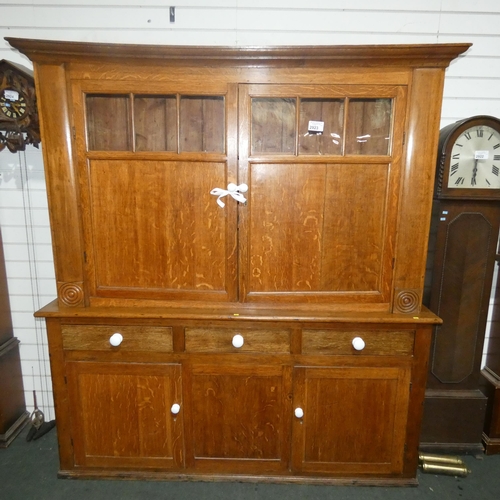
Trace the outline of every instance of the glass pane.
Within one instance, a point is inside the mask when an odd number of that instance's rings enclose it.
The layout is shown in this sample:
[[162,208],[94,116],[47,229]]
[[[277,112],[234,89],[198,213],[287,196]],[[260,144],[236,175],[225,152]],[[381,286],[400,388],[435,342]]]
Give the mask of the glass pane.
[[349,103],[347,126],[346,154],[369,155],[388,155],[390,150],[391,115],[392,109],[392,99],[351,99]]
[[86,100],[86,112],[87,124],[88,146],[89,150],[114,151],[123,151],[132,150],[131,145],[129,113],[130,101],[129,96],[103,95],[87,95]]
[[176,96],[134,96],[134,119],[135,131],[136,151],[177,151],[177,127]]
[[253,98],[251,110],[252,114],[251,125],[251,154],[295,154],[295,134],[296,100],[291,98]]
[[302,99],[300,105],[299,144],[299,154],[304,154],[319,155],[323,154],[338,155],[342,154],[343,119],[344,113],[344,100],[338,99]]
[[225,148],[225,120],[224,97],[220,96],[181,96],[180,113],[180,150],[187,152],[224,152]]

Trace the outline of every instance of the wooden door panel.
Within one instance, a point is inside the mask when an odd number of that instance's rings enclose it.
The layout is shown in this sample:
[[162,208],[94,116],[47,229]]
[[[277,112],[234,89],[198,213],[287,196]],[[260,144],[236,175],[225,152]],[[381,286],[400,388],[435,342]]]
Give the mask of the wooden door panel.
[[193,451],[196,468],[202,470],[214,470],[222,464],[226,471],[229,468],[235,472],[252,470],[271,471],[282,470],[287,467],[290,429],[289,420],[291,371],[281,366],[193,365],[192,370],[191,390],[192,438]]
[[209,191],[226,184],[226,163],[166,161],[137,161],[95,160],[90,163],[91,238],[93,253],[93,270],[95,274],[96,294],[100,296],[116,296],[190,298],[201,296],[206,300],[226,300],[234,294],[234,258],[229,255],[235,244],[234,209],[229,202],[222,211]]
[[309,294],[313,292],[371,292],[379,295],[389,288],[381,282],[390,272],[391,245],[385,242],[391,240],[385,221],[388,183],[388,164],[298,164],[251,164],[249,206],[251,224],[249,249],[248,294],[264,294],[298,292]]
[[394,367],[385,368],[349,367],[345,368],[297,368],[294,377],[294,408],[301,407],[305,413],[302,419],[295,418],[293,426],[293,463],[296,470],[304,472],[321,472],[338,474],[349,473],[369,474],[373,473],[396,474],[402,472],[409,395],[410,369]]
[[[181,365],[115,364],[76,362],[68,362],[68,387],[72,406],[75,410],[72,416],[72,429],[76,465],[92,467],[97,466],[126,467],[154,467],[171,468],[181,467],[183,463],[183,419],[181,389]],[[181,411],[177,416],[171,413],[170,409],[173,403],[181,404]]]

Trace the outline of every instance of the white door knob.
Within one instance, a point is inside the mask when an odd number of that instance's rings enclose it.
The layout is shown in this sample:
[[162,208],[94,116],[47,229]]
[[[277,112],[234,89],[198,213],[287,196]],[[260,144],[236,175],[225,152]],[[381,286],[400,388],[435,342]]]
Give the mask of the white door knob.
[[299,407],[297,407],[294,411],[295,417],[301,419],[304,415],[303,409]]
[[171,413],[175,415],[179,413],[180,409],[180,405],[176,403],[172,405],[171,409]]
[[352,345],[355,350],[360,351],[364,349],[365,345],[365,343],[363,339],[359,337],[355,337],[352,341]]
[[115,333],[110,337],[109,341],[111,345],[116,347],[120,345],[121,344],[123,340],[123,336],[119,333]]
[[232,345],[236,348],[240,348],[242,347],[244,343],[244,339],[242,335],[238,334],[236,336],[235,334],[232,340]]

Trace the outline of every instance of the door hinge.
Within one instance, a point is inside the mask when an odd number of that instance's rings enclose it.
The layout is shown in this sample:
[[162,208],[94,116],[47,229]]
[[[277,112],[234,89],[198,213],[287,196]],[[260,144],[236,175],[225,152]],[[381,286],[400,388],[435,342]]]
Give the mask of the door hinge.
[[87,263],[87,256],[86,251],[83,252],[84,262]]
[[73,139],[76,139],[76,130],[74,126],[73,125],[72,130]]

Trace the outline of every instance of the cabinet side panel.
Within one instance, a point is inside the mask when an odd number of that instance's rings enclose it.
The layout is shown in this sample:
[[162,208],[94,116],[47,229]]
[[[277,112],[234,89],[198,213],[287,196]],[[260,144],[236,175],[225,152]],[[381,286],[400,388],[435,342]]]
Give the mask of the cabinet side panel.
[[405,159],[403,167],[400,203],[400,217],[398,225],[398,236],[394,282],[393,312],[411,313],[419,311],[421,306],[427,251],[427,242],[429,229],[436,158],[444,74],[444,70],[438,68],[434,69],[414,69],[409,96],[409,110],[406,128]]
[[83,265],[81,249],[81,235],[78,205],[77,180],[75,174],[72,154],[71,131],[64,66],[46,65],[35,65],[38,105],[42,138],[52,236],[56,278],[58,282],[59,297],[65,305],[81,305],[83,301]]

